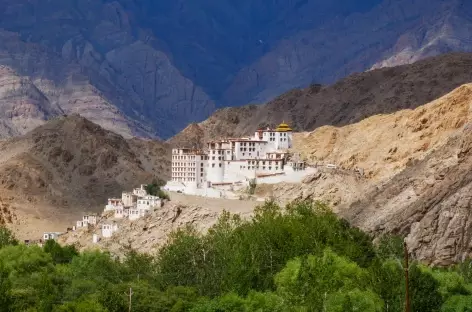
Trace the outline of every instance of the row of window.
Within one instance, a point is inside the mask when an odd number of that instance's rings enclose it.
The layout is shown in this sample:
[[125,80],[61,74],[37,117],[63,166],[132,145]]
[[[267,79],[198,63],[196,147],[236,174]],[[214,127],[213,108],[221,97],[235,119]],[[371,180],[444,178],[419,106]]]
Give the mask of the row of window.
[[172,158],[172,160],[208,160],[208,156],[204,155],[194,156],[187,156],[177,155],[173,155]]
[[211,150],[211,154],[215,154],[222,155],[224,154],[224,151],[222,150]]
[[195,162],[189,163],[173,162],[172,165],[174,167],[195,167],[196,165],[196,163]]
[[[240,166],[240,169],[257,170],[261,169],[260,168],[260,166]],[[272,170],[272,166],[266,167],[267,166],[262,166],[262,170],[266,170],[267,167],[269,169],[267,170]],[[275,170],[276,170],[280,169],[279,168],[277,165],[275,168],[274,166]]]
[[[260,164],[258,163],[262,162],[262,165],[266,165],[266,161],[264,159],[263,161],[259,160],[255,161],[255,160],[251,161],[248,161],[248,164],[253,165]],[[269,160],[268,162],[267,160],[268,164],[268,165],[272,165],[272,161]],[[274,161],[273,160],[274,164],[276,164],[280,161]]]
[[184,173],[176,172],[178,173],[173,173],[172,176],[175,177],[184,177],[189,176],[187,177],[196,176],[196,174],[194,173]]
[[194,178],[174,178],[173,181],[186,182],[194,182],[197,180]]
[[[269,132],[269,136],[276,136],[276,132]],[[280,133],[280,136],[282,136],[286,137],[287,135],[287,133],[282,133],[284,132]]]
[[172,170],[172,172],[195,172],[196,170],[196,168],[179,167],[173,167]]
[[240,142],[241,146],[251,146],[255,147],[255,144],[257,143],[253,142],[241,142],[241,144]]

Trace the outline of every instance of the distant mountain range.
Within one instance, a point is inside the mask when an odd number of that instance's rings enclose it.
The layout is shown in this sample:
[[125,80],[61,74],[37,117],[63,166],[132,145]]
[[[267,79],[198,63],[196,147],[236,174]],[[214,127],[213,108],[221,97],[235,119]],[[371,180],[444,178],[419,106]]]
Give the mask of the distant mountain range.
[[0,0],[0,137],[20,135],[56,115],[78,113],[107,128],[128,137],[136,136],[168,138],[192,122],[204,120],[217,108],[265,102],[293,88],[307,86],[313,83],[328,84],[352,73],[380,67],[410,63],[423,58],[447,52],[472,50],[472,2],[464,0],[372,0],[359,2],[344,0],[327,1],[311,0],[258,2],[246,0],[197,1],[69,0]]

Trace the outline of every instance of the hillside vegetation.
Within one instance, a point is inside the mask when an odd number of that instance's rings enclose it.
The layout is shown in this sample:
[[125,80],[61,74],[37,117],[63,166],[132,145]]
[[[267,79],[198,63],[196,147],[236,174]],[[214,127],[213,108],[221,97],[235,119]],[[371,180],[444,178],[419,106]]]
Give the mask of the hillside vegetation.
[[[339,219],[324,205],[311,202],[299,202],[287,205],[285,214],[275,203],[267,202],[256,210],[254,220],[244,221],[235,215],[224,214],[206,235],[199,235],[191,228],[179,229],[171,235],[167,244],[154,255],[139,254],[130,249],[124,259],[114,259],[105,253],[90,251],[79,254],[73,246],[62,247],[53,241],[48,241],[44,248],[18,245],[7,230],[0,231],[0,306],[2,311],[100,311],[119,312],[128,310],[130,290],[132,311],[248,311],[307,311],[350,312],[403,311],[405,293],[404,276],[401,262],[402,242],[400,238],[384,237],[376,247],[369,236]],[[409,267],[412,312],[445,311],[468,311],[472,306],[472,271],[468,262],[448,269],[431,269],[414,262]]]

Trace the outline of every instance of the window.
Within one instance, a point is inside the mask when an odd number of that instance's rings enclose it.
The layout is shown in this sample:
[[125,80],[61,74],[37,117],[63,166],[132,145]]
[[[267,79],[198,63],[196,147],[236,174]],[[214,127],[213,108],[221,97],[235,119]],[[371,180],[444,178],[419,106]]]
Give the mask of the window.
[[212,165],[213,169],[215,166],[214,162]]
[[221,166],[221,162],[219,165],[220,169],[222,165]]

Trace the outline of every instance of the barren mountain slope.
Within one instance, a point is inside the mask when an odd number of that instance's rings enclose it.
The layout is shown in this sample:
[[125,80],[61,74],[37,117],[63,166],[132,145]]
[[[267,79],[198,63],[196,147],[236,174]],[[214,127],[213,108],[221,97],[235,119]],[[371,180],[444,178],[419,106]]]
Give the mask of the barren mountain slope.
[[0,30],[0,84],[1,96],[0,123],[4,125],[0,130],[0,137],[8,137],[24,134],[52,117],[64,114],[78,113],[108,129],[127,137],[138,136],[153,136],[155,132],[142,121],[138,123],[135,115],[130,114],[126,116],[117,106],[125,97],[122,91],[116,90],[106,80],[96,76],[88,76],[86,71],[76,61],[69,62],[53,51],[38,44],[23,41],[18,34]]
[[[390,113],[403,109],[419,107],[444,95],[463,84],[472,82],[472,53],[454,53],[431,58],[408,65],[379,69],[347,77],[330,86],[313,85],[305,89],[296,89],[284,94],[264,105],[249,105],[236,108],[225,108],[217,111],[205,121],[198,124],[202,138],[247,135],[264,125],[276,125],[284,120],[292,125],[296,131],[309,131],[325,125],[340,126],[358,122],[371,115]],[[183,142],[187,141],[186,134],[196,135],[194,124],[191,131],[184,131],[168,142],[178,141]]]
[[270,45],[269,51],[249,65],[241,69],[225,92],[224,100],[229,103],[241,104],[250,103],[263,103],[286,91],[299,86],[306,86],[314,82],[323,83],[330,82],[355,72],[362,72],[372,67],[393,66],[410,63],[427,57],[450,52],[471,52],[472,4],[467,0],[453,0],[449,1],[437,0],[387,0],[379,2],[368,10],[347,16],[339,15],[320,25],[302,29]]
[[[469,238],[472,232],[471,202],[472,176],[469,172],[472,167],[472,84],[467,84],[428,104],[412,110],[403,110],[392,114],[373,116],[358,123],[338,128],[328,126],[319,128],[312,132],[296,135],[294,149],[300,151],[315,163],[334,163],[349,171],[357,167],[365,169],[366,179],[358,181],[345,179],[346,189],[332,178],[332,186],[321,183],[322,176],[317,177],[307,185],[302,184],[297,188],[282,185],[277,187],[277,194],[301,194],[297,196],[326,199],[333,193],[338,195],[340,205],[336,205],[337,212],[355,225],[376,234],[393,233],[408,235],[410,249],[417,259],[439,265],[447,265],[472,255],[472,243]],[[358,188],[358,194],[352,194],[353,186]]]
[[214,104],[204,92],[190,80],[184,77],[173,64],[171,55],[166,53],[166,47],[149,30],[141,28],[140,21],[134,19],[132,12],[126,12],[118,1],[64,1],[60,0],[46,1],[0,0],[0,64],[8,67],[23,77],[28,77],[50,102],[56,103],[67,113],[77,112],[106,127],[122,134],[150,136],[156,135],[164,137],[172,135],[191,121],[204,119],[214,110]]
[[0,200],[7,202],[20,220],[27,218],[27,225],[22,230],[31,229],[35,218],[50,220],[49,227],[55,222],[63,224],[87,211],[101,211],[108,197],[119,196],[123,190],[135,187],[142,183],[148,183],[154,178],[168,179],[168,168],[159,172],[154,165],[160,163],[165,169],[170,166],[166,146],[159,142],[128,142],[122,137],[104,129],[93,123],[79,116],[57,118],[21,137],[0,142]]
[[308,133],[296,133],[294,137],[294,150],[298,151],[312,163],[333,163],[348,169],[359,167],[364,169],[366,177],[379,180],[390,177],[404,169],[409,161],[423,158],[434,149],[444,145],[451,135],[472,119],[472,112],[470,108],[472,101],[472,83],[460,87],[448,94],[428,104],[419,107],[413,110],[402,110],[392,114],[378,115],[367,118],[360,122],[342,127],[325,126]]
[[462,260],[472,255],[472,217],[470,213],[472,206],[471,196],[472,188],[472,176],[470,172],[472,165],[472,135],[470,121],[463,129],[451,137],[447,144],[437,149],[423,160],[410,163],[404,171],[394,177],[385,184],[372,189],[360,200],[347,209],[342,214],[354,224],[377,234],[387,232],[408,235],[409,247],[417,259],[435,264],[445,265]]

